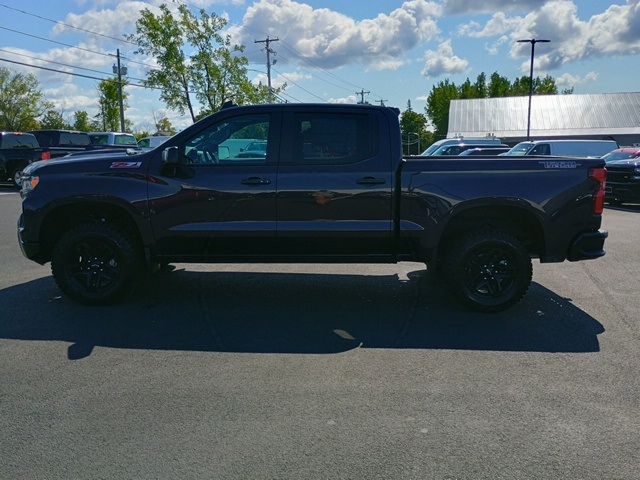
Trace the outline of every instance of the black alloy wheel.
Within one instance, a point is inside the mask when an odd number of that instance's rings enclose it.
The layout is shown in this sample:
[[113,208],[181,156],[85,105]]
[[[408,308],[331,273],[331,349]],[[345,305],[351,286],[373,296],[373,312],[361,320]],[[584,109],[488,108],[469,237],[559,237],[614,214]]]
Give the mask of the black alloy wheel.
[[453,292],[464,305],[480,312],[496,312],[504,310],[518,302],[525,294],[531,282],[532,276],[532,265],[529,253],[519,240],[507,232],[496,230],[470,232],[456,242],[446,257],[444,270]]
[[65,233],[56,244],[52,257],[52,270],[55,280],[63,292],[75,300],[87,304],[101,304],[112,303],[126,293],[137,270],[138,258],[134,245],[130,238],[116,227],[106,224],[97,223],[80,225]]

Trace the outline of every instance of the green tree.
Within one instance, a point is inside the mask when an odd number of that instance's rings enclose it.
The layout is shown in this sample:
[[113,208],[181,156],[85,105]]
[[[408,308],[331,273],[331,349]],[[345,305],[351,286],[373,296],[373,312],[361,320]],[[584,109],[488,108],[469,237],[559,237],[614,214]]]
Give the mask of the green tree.
[[40,124],[40,128],[45,129],[69,129],[70,127],[68,123],[64,119],[62,113],[58,111],[53,109],[48,109],[42,117]]
[[74,114],[74,121],[73,128],[76,130],[86,132],[92,131],[91,124],[88,113],[85,111],[76,111]]
[[169,135],[176,135],[176,130],[173,126],[170,121],[166,116],[163,116],[156,121],[156,131],[159,132],[165,133]]
[[[100,109],[97,117],[97,123],[102,126],[98,129],[106,128],[107,131],[120,131],[120,111],[119,106],[118,79],[104,79],[98,84],[99,102]],[[127,83],[123,78],[123,103],[125,111],[128,106],[127,99],[128,95],[124,87]]]
[[24,131],[38,128],[38,118],[48,109],[52,108],[52,105],[44,100],[44,95],[40,90],[38,81],[34,75],[14,72],[4,67],[0,67],[0,130],[17,131]]
[[490,76],[490,80],[487,89],[487,95],[492,98],[499,97],[503,97],[510,96],[511,83],[508,78],[500,75],[496,72],[495,72]]
[[435,128],[434,134],[437,139],[445,137],[448,129],[449,111],[449,107],[451,100],[458,99],[460,94],[458,87],[452,82],[446,79],[433,86],[427,100],[426,111],[428,116]]
[[[239,105],[251,103],[263,103],[269,100],[268,87],[252,84],[247,77],[248,60],[244,54],[244,46],[233,44],[229,35],[223,35],[228,20],[213,13],[209,14],[203,9],[196,15],[185,5],[180,5],[175,15],[167,5],[163,4],[160,8],[160,13],[156,15],[148,9],[143,10],[140,18],[136,23],[136,33],[128,37],[141,46],[136,52],[154,57],[160,69],[148,70],[146,84],[161,89],[161,98],[169,108],[183,114],[188,111],[193,121],[219,110],[225,102],[232,101]],[[196,113],[196,101],[202,108]]]
[[425,115],[415,112],[410,109],[408,109],[400,115],[400,125],[402,137],[403,153],[407,155],[416,155],[420,153],[434,141],[433,133],[426,129],[427,121]]

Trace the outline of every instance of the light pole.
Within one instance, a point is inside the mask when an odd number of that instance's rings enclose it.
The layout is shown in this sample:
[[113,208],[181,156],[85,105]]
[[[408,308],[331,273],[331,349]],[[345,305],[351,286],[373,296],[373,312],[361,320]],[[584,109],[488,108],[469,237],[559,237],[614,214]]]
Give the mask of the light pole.
[[541,39],[537,39],[533,38],[531,39],[527,39],[517,40],[517,43],[531,43],[531,52],[530,75],[530,84],[528,104],[527,129],[527,140],[530,140],[531,109],[533,89],[533,69],[534,61],[535,43],[549,43],[551,40]]

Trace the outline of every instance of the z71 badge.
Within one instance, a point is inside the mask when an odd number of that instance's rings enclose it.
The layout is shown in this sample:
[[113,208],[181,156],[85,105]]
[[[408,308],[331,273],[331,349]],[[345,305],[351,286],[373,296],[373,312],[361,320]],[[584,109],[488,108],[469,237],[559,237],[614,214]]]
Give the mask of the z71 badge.
[[139,168],[142,164],[142,162],[130,162],[121,161],[117,162],[112,162],[110,166],[111,169],[122,169],[135,168]]

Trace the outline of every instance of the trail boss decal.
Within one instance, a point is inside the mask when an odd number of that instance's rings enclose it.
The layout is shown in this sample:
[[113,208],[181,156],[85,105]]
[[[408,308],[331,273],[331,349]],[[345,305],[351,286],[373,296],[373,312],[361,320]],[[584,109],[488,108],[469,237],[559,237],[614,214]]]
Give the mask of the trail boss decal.
[[539,163],[543,165],[545,169],[574,169],[582,165],[578,162],[572,161],[540,161]]
[[122,169],[135,168],[139,168],[142,164],[142,162],[128,162],[121,161],[117,162],[112,162],[109,168],[114,169]]

